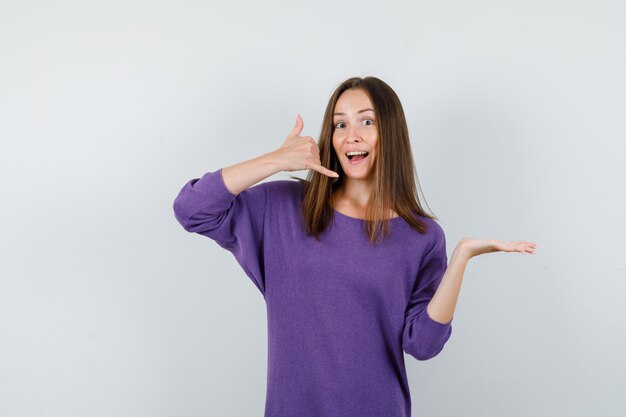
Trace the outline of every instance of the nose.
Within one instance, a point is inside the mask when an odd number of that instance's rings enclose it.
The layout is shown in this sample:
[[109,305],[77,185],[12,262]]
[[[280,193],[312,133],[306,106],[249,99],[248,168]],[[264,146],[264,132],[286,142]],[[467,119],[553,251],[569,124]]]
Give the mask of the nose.
[[360,138],[358,135],[357,130],[356,128],[351,126],[348,130],[347,134],[347,142],[350,143],[351,143],[361,139]]

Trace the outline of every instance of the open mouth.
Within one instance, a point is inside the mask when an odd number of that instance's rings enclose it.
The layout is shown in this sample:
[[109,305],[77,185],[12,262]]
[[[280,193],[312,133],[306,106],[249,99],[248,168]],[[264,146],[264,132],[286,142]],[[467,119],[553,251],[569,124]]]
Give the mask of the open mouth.
[[356,164],[360,162],[366,158],[369,154],[368,152],[360,152],[356,153],[347,153],[346,155],[351,162],[352,164]]

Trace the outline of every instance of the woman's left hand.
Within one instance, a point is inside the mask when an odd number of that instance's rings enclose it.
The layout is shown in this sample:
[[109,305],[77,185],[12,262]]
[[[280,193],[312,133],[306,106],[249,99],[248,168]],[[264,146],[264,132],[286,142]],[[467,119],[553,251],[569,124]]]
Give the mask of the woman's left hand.
[[507,252],[519,252],[525,254],[534,254],[537,247],[536,243],[521,240],[513,241],[503,241],[495,239],[476,239],[469,237],[464,237],[459,242],[458,247],[462,249],[470,258],[482,254],[500,251]]

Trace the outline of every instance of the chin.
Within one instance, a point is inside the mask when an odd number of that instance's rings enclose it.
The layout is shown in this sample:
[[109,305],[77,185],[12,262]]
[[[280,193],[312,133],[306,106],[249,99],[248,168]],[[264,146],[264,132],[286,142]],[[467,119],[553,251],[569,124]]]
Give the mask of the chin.
[[374,168],[370,165],[372,161],[367,161],[369,165],[362,166],[356,165],[352,165],[349,160],[341,164],[344,175],[348,178],[364,180],[369,178]]
[[365,172],[363,173],[353,174],[345,170],[344,171],[345,177],[348,178],[362,180],[370,179],[371,175],[370,171]]

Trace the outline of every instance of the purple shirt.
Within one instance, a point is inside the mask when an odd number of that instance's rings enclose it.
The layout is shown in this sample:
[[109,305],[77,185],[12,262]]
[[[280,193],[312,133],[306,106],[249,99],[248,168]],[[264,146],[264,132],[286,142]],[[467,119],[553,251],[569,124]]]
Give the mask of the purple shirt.
[[175,216],[185,230],[206,236],[231,253],[263,296],[266,304],[268,332],[268,366],[265,417],[411,417],[411,400],[405,367],[403,351],[419,360],[428,360],[440,352],[451,335],[451,323],[438,323],[428,316],[426,307],[437,288],[447,267],[445,236],[441,227],[432,219],[421,217],[429,231],[421,235],[400,217],[391,219],[391,236],[381,243],[370,244],[363,228],[365,221],[334,211],[334,220],[320,236],[320,240],[307,236],[299,206],[302,186],[297,180],[279,180],[260,182],[236,195],[228,192],[220,169],[186,182],[173,204]]

